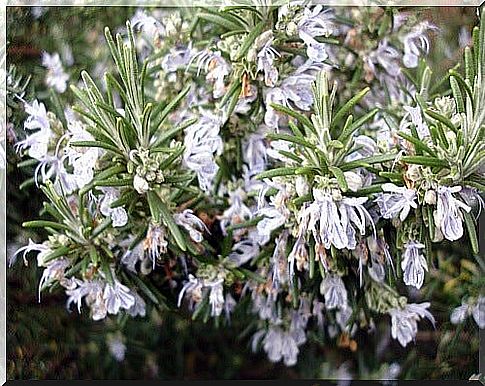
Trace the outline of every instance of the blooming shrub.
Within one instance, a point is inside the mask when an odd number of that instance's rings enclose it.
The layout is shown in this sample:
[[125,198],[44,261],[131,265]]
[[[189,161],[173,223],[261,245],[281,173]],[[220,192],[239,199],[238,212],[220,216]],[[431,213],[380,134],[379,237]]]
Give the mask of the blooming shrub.
[[[14,145],[19,153],[31,158],[22,165],[35,165],[33,180],[46,197],[42,219],[25,223],[25,227],[42,227],[50,234],[46,240],[20,248],[10,261],[12,265],[20,255],[27,264],[30,252],[37,252],[37,266],[44,268],[38,291],[62,287],[67,297],[67,307],[88,313],[94,321],[121,314],[144,317],[150,307],[189,309],[193,318],[228,324],[239,303],[250,302],[254,317],[251,344],[254,351],[262,349],[271,361],[293,366],[310,330],[325,331],[329,337],[353,337],[359,330],[371,333],[379,320],[389,321],[392,335],[404,348],[416,338],[419,323],[435,325],[431,302],[415,303],[409,291],[425,289],[437,246],[467,238],[474,256],[479,256],[476,220],[483,193],[485,25],[472,31],[472,45],[464,49],[464,73],[455,68],[441,81],[435,80],[426,59],[435,26],[389,7],[369,16],[365,10],[302,5],[296,2],[279,7],[234,6],[149,14],[140,9],[126,25],[126,30],[113,37],[109,30],[104,34],[114,63],[102,77],[81,72],[82,84],[69,87],[76,101],[73,106],[55,93],[66,93],[68,78],[58,55],[44,53],[42,61],[47,70],[45,84],[54,90],[51,104],[25,98],[21,91],[11,91],[25,108],[25,137]],[[478,275],[468,285],[460,306],[450,311],[451,323],[461,323],[470,315],[483,329],[483,294]],[[110,348],[121,359],[126,348],[121,338],[112,337]]]

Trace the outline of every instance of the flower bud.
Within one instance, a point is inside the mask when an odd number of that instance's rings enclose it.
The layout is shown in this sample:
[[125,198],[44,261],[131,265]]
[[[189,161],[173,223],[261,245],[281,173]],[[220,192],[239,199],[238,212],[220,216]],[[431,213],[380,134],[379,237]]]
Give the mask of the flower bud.
[[418,165],[410,165],[407,171],[406,172],[406,177],[410,180],[414,182],[418,181],[421,177],[421,167]]
[[296,36],[298,32],[298,27],[296,23],[294,22],[289,22],[286,28],[286,32],[288,36]]
[[424,199],[425,203],[426,203],[430,205],[435,205],[436,203],[436,192],[433,190],[427,190],[425,194]]
[[301,197],[305,195],[309,192],[309,186],[304,176],[298,176],[296,179],[295,189],[299,197]]
[[349,189],[354,192],[355,192],[363,187],[363,181],[361,177],[357,173],[348,171],[349,172],[344,172],[344,175]]
[[142,194],[146,193],[149,189],[149,185],[147,181],[143,178],[138,175],[135,175],[133,182],[133,185],[135,189],[138,193]]

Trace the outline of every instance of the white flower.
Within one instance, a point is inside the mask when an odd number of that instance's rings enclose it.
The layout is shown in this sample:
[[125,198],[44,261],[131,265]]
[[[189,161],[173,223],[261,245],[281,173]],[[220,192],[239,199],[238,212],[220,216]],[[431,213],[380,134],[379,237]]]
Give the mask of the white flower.
[[275,58],[281,56],[278,51],[272,47],[273,38],[271,37],[262,48],[257,55],[257,71],[264,71],[264,77],[265,85],[269,87],[274,87],[278,80],[278,71],[273,64]]
[[278,362],[283,360],[286,366],[292,366],[296,364],[299,351],[297,343],[291,333],[287,331],[283,331],[279,326],[271,326],[263,340],[263,348],[271,362]]
[[401,55],[395,48],[389,45],[387,39],[382,39],[379,43],[377,49],[369,53],[364,59],[368,69],[374,76],[379,76],[382,72],[376,68],[376,64],[380,65],[386,72],[390,76],[395,78],[399,75],[401,71],[398,61]]
[[313,302],[312,313],[314,317],[316,317],[317,321],[317,325],[321,331],[324,327],[324,323],[325,319],[324,316],[325,304],[317,299],[314,299]]
[[348,244],[348,240],[346,230],[341,223],[337,205],[330,194],[323,193],[317,189],[314,189],[314,194],[315,200],[304,210],[309,214],[301,217],[304,218],[309,218],[308,229],[312,231],[313,236],[317,244],[323,244],[326,249],[329,249],[332,244],[338,249],[346,248]]
[[288,217],[289,213],[280,210],[275,208],[267,207],[268,208],[263,208],[258,211],[258,215],[264,216],[264,218],[258,222],[257,227],[258,232],[260,236],[262,236],[265,241],[269,241],[272,232],[282,226],[286,221]]
[[462,304],[454,309],[451,314],[450,319],[451,323],[456,325],[461,323],[467,318],[470,313],[470,306],[467,304]]
[[167,73],[173,73],[180,69],[186,68],[186,67],[190,62],[192,54],[192,49],[190,45],[187,47],[174,47],[170,49],[169,53],[164,56],[162,60],[161,65],[162,69]]
[[23,247],[19,248],[10,259],[9,266],[15,265],[16,259],[18,254],[22,253],[24,264],[27,265],[28,263],[26,257],[26,255],[32,251],[38,252],[37,256],[38,264],[39,266],[43,266],[44,262],[44,257],[53,251],[47,246],[48,245],[35,243],[30,239],[28,245]]
[[234,310],[237,304],[236,300],[234,299],[230,293],[227,293],[225,297],[224,304],[224,312],[226,316],[227,321],[230,322],[230,316],[231,314]]
[[479,296],[475,303],[466,303],[462,300],[462,305],[459,306],[452,311],[450,318],[451,324],[459,324],[463,322],[468,316],[472,315],[476,323],[480,329],[485,329],[485,297]]
[[480,329],[485,329],[485,297],[481,296],[479,296],[478,300],[475,306],[473,307],[472,312],[473,317]]
[[133,317],[139,316],[144,317],[146,314],[146,304],[143,298],[137,293],[132,291],[131,293],[133,294],[134,298],[134,303],[127,311],[128,314]]
[[214,52],[209,50],[205,50],[198,53],[192,57],[191,61],[197,59],[198,74],[204,68],[206,75],[206,80],[214,84],[213,91],[213,97],[217,99],[223,96],[226,90],[224,82],[225,77],[230,74],[231,70],[230,66],[222,56],[220,51]]
[[350,330],[349,322],[353,312],[352,307],[351,307],[347,305],[344,307],[339,309],[335,314],[336,318],[335,318],[337,323],[341,329],[342,331],[346,331]]
[[67,306],[68,310],[73,302],[77,304],[78,312],[81,312],[82,299],[85,298],[85,301],[91,311],[91,316],[93,320],[97,321],[105,318],[107,314],[107,310],[103,294],[106,283],[101,280],[88,280],[82,281],[78,279],[74,279],[71,284],[70,288],[66,290],[66,295],[68,295]]
[[366,223],[366,218],[375,230],[372,218],[363,204],[367,201],[367,197],[352,198],[346,197],[341,200],[339,204],[339,208],[341,223],[347,235],[347,249],[354,249],[356,246],[355,231],[352,224],[356,226],[359,231],[361,236],[365,235]]
[[348,187],[351,191],[355,192],[362,188],[363,184],[363,180],[361,176],[355,172],[347,171],[348,172],[344,172],[345,179],[347,183]]
[[[5,169],[6,167],[6,155],[4,142],[5,142],[6,135],[5,131],[6,125],[2,122],[0,125],[0,170]],[[2,81],[2,75],[0,70],[0,83],[4,83]]]
[[48,72],[46,78],[46,86],[54,88],[57,92],[61,93],[65,92],[67,87],[67,83],[69,76],[65,73],[58,52],[52,55],[46,52],[43,52],[42,57],[42,65],[47,68]]
[[272,279],[272,287],[278,291],[280,284],[285,284],[287,280],[285,273],[287,264],[285,260],[290,260],[290,257],[286,258],[286,249],[289,232],[286,230],[281,233],[275,240],[275,247],[270,263],[270,270],[272,273],[271,277]]
[[128,220],[128,216],[126,211],[123,207],[111,208],[112,203],[119,199],[120,194],[118,189],[113,188],[100,188],[105,193],[100,202],[100,211],[104,216],[111,217],[113,227],[121,227],[127,224]]
[[175,222],[189,232],[189,234],[192,240],[198,243],[202,242],[203,238],[203,232],[208,230],[206,226],[203,221],[199,219],[196,215],[194,215],[192,209],[185,209],[182,213],[178,213],[174,215]]
[[135,303],[135,297],[131,293],[129,288],[124,285],[115,278],[113,284],[107,283],[104,289],[103,296],[105,303],[107,312],[111,314],[118,314],[121,309],[129,310]]
[[30,130],[41,129],[29,135],[25,140],[17,142],[16,145],[17,150],[22,150],[29,147],[29,156],[40,161],[44,160],[47,155],[49,148],[49,143],[53,135],[48,118],[46,109],[43,103],[40,103],[35,99],[32,104],[24,103],[26,113],[29,115],[24,123],[24,128]]
[[275,104],[287,105],[287,99],[282,89],[277,87],[271,89],[265,93],[265,99],[266,109],[265,113],[264,122],[269,128],[276,129],[278,128],[280,118],[280,114],[270,105]]
[[299,37],[303,40],[307,47],[307,54],[310,59],[315,62],[321,62],[327,59],[328,55],[324,44],[317,41],[314,37],[322,37],[320,36],[328,37],[332,32],[332,25],[329,23],[333,16],[329,9],[323,10],[322,5],[317,5],[311,11],[309,8],[305,7],[303,11],[304,12],[303,16],[297,25]]
[[259,291],[253,290],[251,295],[252,301],[252,307],[254,312],[258,314],[258,317],[262,320],[266,320],[277,323],[280,320],[276,306],[276,291],[270,292],[266,297],[262,294],[257,292]]
[[336,308],[342,309],[347,307],[347,292],[344,284],[340,276],[333,274],[326,276],[322,281],[320,287],[320,292],[325,298],[325,305],[328,310]]
[[152,16],[148,16],[146,12],[140,9],[138,9],[135,14],[131,19],[131,24],[134,28],[142,31],[150,37],[153,38],[157,36],[163,36],[165,32],[163,25]]
[[64,274],[65,270],[70,264],[69,260],[63,258],[59,258],[47,263],[46,267],[43,272],[39,285],[39,303],[40,301],[40,293],[44,286],[44,285],[49,284],[51,280],[55,280],[60,281],[64,278]]
[[222,118],[207,111],[201,111],[198,122],[186,129],[184,141],[185,149],[183,157],[185,166],[197,173],[200,188],[207,191],[211,189],[213,180],[219,168],[214,158],[217,155],[221,154],[223,147],[223,143],[219,133],[222,122]]
[[165,238],[165,230],[163,227],[151,224],[150,223],[147,233],[146,237],[144,241],[144,249],[148,252],[148,256],[152,263],[152,269],[155,269],[156,262],[160,255],[167,253],[168,242]]
[[260,252],[259,242],[260,238],[256,230],[252,230],[247,237],[235,243],[230,254],[229,253],[228,259],[233,265],[237,267],[242,265],[254,258],[258,256]]
[[434,318],[430,312],[426,310],[430,305],[430,303],[426,302],[419,304],[407,304],[404,308],[400,309],[396,308],[389,311],[391,318],[391,334],[393,338],[398,340],[400,344],[404,347],[415,338],[418,330],[417,323],[421,318],[426,318],[431,321],[434,326]]
[[216,316],[220,316],[222,312],[224,305],[225,300],[223,295],[223,291],[222,280],[210,285],[209,302],[211,309],[211,316],[215,317]]
[[136,174],[134,177],[133,182],[133,186],[136,191],[140,194],[144,194],[145,193],[150,189],[149,186],[148,182],[143,178]]
[[300,175],[296,177],[295,182],[295,189],[299,197],[302,197],[309,193],[309,187],[310,189],[307,179],[303,176]]
[[313,102],[313,98],[311,85],[314,80],[314,76],[297,71],[294,74],[284,79],[279,87],[276,87],[265,90],[265,100],[266,110],[264,120],[265,124],[270,128],[274,129],[278,129],[281,113],[278,113],[270,104],[279,104],[291,107],[290,102],[302,111],[309,111]]
[[291,279],[294,275],[294,264],[296,260],[297,269],[301,271],[308,268],[308,252],[306,246],[307,242],[304,235],[300,235],[297,239],[289,255],[288,254],[289,273]]
[[88,133],[83,125],[80,121],[68,121],[68,128],[70,136],[69,144],[65,151],[66,155],[65,156],[73,167],[73,174],[79,189],[90,183],[94,177],[94,169],[99,156],[101,154],[99,149],[94,147],[84,148],[77,148],[72,144],[78,141],[93,141],[94,139],[92,135]]
[[413,29],[409,33],[400,38],[404,45],[404,50],[403,63],[406,67],[411,68],[415,68],[418,64],[418,60],[421,53],[427,54],[429,50],[429,42],[428,38],[425,34],[426,31],[430,29],[436,29],[436,27],[432,25],[427,22],[423,22],[413,27]]
[[427,136],[429,136],[429,129],[427,123],[423,119],[423,118],[420,106],[419,105],[415,107],[405,106],[404,105],[404,109],[407,113],[404,115],[400,125],[400,131],[409,131],[409,126],[414,125],[418,134],[419,138],[422,139]]
[[[140,261],[144,260],[144,243],[139,243],[131,249],[127,249],[123,255],[121,259],[121,263],[131,272],[136,273],[136,264]],[[124,247],[127,242],[129,246],[134,240],[134,236],[132,236],[121,243]]]
[[411,240],[404,245],[405,249],[403,261],[402,259],[401,263],[401,267],[404,274],[403,278],[406,285],[414,286],[418,289],[420,289],[424,281],[425,271],[428,271],[428,267],[427,262],[424,256],[419,250],[425,248],[424,245],[415,241]]
[[451,241],[455,241],[459,239],[463,236],[463,229],[462,218],[463,216],[459,209],[460,208],[470,213],[471,208],[463,202],[455,198],[453,194],[461,191],[461,186],[448,187],[444,186],[440,186],[437,191],[438,195],[437,202],[437,209],[434,214],[434,220],[436,225],[441,231],[445,238]]
[[404,221],[408,215],[411,208],[417,208],[416,198],[416,194],[415,190],[397,186],[391,183],[382,184],[382,191],[391,193],[382,193],[376,200],[380,209],[382,216],[387,219],[394,218],[399,215],[400,220]]
[[248,172],[251,177],[260,173],[265,170],[267,161],[267,153],[264,134],[258,132],[250,134],[243,144],[243,157],[244,161],[248,166]]
[[[0,170],[2,170],[6,168],[6,155],[5,150],[1,142],[0,143]],[[1,136],[1,132],[0,134]]]
[[193,301],[200,301],[202,297],[201,290],[202,292],[203,283],[197,278],[190,273],[189,279],[184,285],[179,294],[178,299],[177,306],[180,307],[185,294],[190,294]]
[[[251,211],[244,203],[244,199],[246,195],[244,191],[241,188],[229,193],[229,200],[230,206],[225,210],[220,218],[220,226],[223,234],[227,236],[227,227],[234,225],[250,220],[253,216]],[[245,230],[239,231],[236,230],[234,236],[239,237]]]
[[126,351],[126,346],[123,341],[121,334],[115,334],[117,335],[112,335],[108,336],[107,343],[107,344],[109,351],[116,361],[121,362],[124,360]]

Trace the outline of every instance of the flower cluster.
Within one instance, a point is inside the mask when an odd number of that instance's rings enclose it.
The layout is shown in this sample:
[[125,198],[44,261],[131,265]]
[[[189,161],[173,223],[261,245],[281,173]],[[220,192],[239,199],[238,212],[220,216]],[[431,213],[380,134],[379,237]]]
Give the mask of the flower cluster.
[[[70,86],[77,100],[76,105],[50,111],[48,101],[24,101],[26,137],[16,144],[17,151],[30,157],[35,165],[34,180],[47,196],[46,219],[25,223],[26,227],[43,227],[51,234],[46,241],[21,248],[25,262],[31,250],[37,252],[37,265],[44,268],[39,291],[57,282],[80,313],[86,305],[94,321],[121,313],[144,317],[148,307],[188,309],[195,318],[220,320],[223,315],[228,324],[236,307],[247,302],[254,316],[252,350],[263,349],[271,361],[293,366],[311,328],[333,340],[348,340],[350,349],[356,350],[354,337],[362,326],[375,326],[378,320],[387,319],[393,339],[406,346],[416,339],[418,323],[426,319],[435,325],[430,302],[410,303],[409,290],[424,288],[433,265],[434,246],[445,241],[454,242],[469,237],[471,254],[478,254],[475,213],[484,186],[483,165],[485,118],[484,55],[485,25],[474,30],[475,46],[465,48],[465,75],[451,70],[448,91],[434,86],[425,58],[435,26],[391,10],[378,10],[367,24],[368,11],[335,9],[292,2],[282,7],[226,7],[198,10],[195,23],[183,11],[138,11],[126,26],[126,37],[105,33],[115,66],[100,80],[83,71],[81,87]],[[482,329],[483,293],[466,299],[451,315],[451,321],[458,324],[471,314]],[[65,93],[67,79],[58,56],[45,54],[46,82],[59,93]],[[122,361],[126,347],[120,338],[110,340],[110,352]]]

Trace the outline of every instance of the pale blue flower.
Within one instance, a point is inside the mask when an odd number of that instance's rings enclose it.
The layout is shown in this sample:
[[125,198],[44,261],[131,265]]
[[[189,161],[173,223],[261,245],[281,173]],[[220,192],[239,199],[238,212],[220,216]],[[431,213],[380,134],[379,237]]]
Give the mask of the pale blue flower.
[[403,260],[401,262],[401,267],[403,271],[403,279],[405,284],[416,287],[418,290],[422,287],[424,280],[425,275],[425,271],[428,271],[428,267],[426,259],[420,251],[425,248],[424,244],[419,243],[413,240],[410,240],[404,245],[405,249]]
[[402,346],[406,347],[408,343],[415,339],[418,329],[417,322],[423,318],[427,318],[434,325],[435,321],[433,316],[427,309],[430,305],[430,303],[426,302],[419,304],[408,304],[403,308],[396,308],[389,311],[391,318],[391,334],[392,338],[397,339]]

